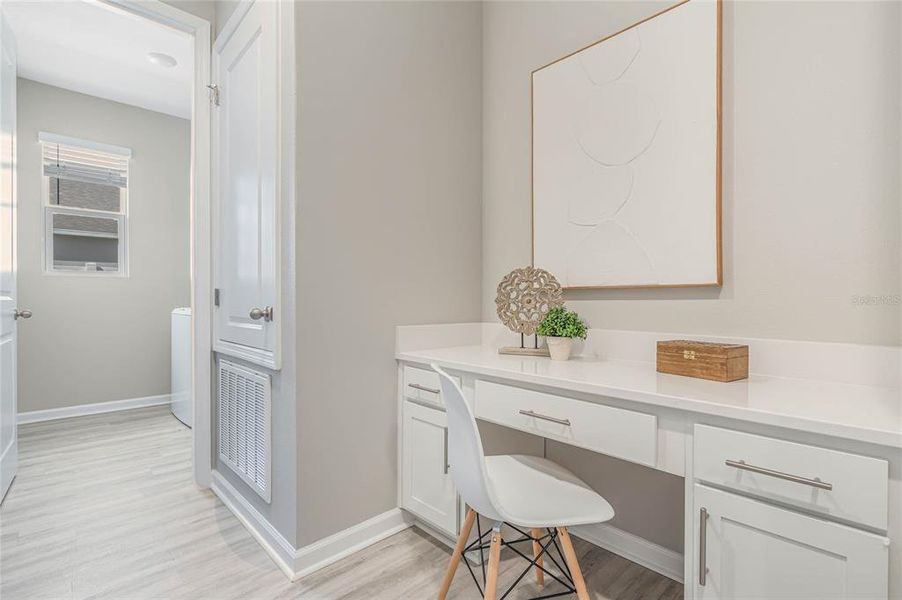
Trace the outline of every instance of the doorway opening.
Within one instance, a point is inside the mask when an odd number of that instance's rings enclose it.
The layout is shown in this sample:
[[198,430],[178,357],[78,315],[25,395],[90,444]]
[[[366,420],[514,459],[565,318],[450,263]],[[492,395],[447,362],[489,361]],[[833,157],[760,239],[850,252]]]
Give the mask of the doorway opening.
[[2,495],[6,495],[17,469],[17,425],[107,413],[122,421],[132,409],[171,411],[173,421],[192,428],[181,436],[191,445],[191,476],[198,485],[210,485],[210,365],[209,104],[210,22],[160,2],[74,0],[66,2],[3,2],[3,105],[0,114],[4,136],[4,196],[0,296],[3,305],[2,424]]

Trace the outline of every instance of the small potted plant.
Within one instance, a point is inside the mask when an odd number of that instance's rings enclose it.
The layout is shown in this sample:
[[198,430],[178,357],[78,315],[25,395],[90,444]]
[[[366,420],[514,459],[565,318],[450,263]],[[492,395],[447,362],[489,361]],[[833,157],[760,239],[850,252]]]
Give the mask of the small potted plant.
[[587,335],[587,326],[577,313],[562,306],[550,309],[536,329],[537,334],[545,337],[549,352],[552,360],[568,361],[571,351],[573,338],[585,339]]

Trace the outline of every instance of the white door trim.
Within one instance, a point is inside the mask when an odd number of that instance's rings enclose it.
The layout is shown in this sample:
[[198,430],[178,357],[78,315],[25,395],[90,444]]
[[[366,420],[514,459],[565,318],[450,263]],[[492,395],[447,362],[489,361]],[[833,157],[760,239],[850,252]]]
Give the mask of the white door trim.
[[[0,213],[0,237],[10,236],[3,241],[7,255],[0,258],[0,270],[8,270],[9,278],[5,285],[0,274],[0,349],[0,353],[7,352],[4,365],[0,365],[0,388],[5,384],[6,389],[0,391],[0,418],[11,438],[6,442],[0,434],[0,503],[4,499],[16,475],[18,464],[18,433],[15,421],[17,406],[16,372],[17,366],[17,323],[14,311],[19,311],[17,287],[17,201],[18,193],[17,170],[17,94],[16,90],[17,58],[15,38],[5,19],[0,14],[0,64],[0,79],[5,79],[0,84],[0,106],[0,117],[8,122],[8,143],[5,150],[10,155],[4,159],[10,161],[0,179],[0,186],[10,186],[0,194],[8,193],[9,197],[4,199],[8,203],[6,209],[0,208],[0,212],[7,211],[5,216]],[[12,419],[12,428],[9,423],[7,419]],[[3,369],[9,369],[4,375]]]
[[201,487],[210,487],[212,480],[212,407],[211,402],[212,374],[211,321],[212,302],[210,190],[210,104],[207,86],[210,82],[211,54],[211,24],[207,20],[169,5],[159,0],[100,0],[106,4],[192,34],[194,39],[194,83],[191,125],[191,305],[193,310],[192,361],[194,404],[193,437],[193,465],[195,482]]

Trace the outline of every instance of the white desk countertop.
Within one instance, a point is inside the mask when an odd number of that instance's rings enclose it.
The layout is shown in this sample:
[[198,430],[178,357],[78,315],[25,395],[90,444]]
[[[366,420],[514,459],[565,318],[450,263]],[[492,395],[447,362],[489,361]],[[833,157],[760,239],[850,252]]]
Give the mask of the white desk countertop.
[[575,392],[605,396],[639,403],[781,427],[902,449],[902,396],[899,389],[789,378],[751,375],[749,379],[730,383],[723,383],[657,373],[654,364],[642,362],[596,360],[576,357],[566,362],[553,362],[547,358],[523,357],[498,354],[496,348],[475,345],[423,350],[403,351],[396,354],[398,360],[426,365],[435,362],[444,368]]

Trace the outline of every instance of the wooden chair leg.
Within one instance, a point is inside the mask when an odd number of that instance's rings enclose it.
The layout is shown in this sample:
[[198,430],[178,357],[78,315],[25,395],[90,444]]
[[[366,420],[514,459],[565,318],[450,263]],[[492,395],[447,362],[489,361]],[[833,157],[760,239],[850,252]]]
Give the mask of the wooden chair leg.
[[438,595],[438,600],[445,600],[468,540],[472,527],[477,515],[473,509],[469,509],[462,527],[454,550]]
[[540,555],[541,551],[541,545],[537,540],[542,537],[542,530],[539,528],[534,528],[530,531],[534,539],[532,543],[534,558],[536,561],[536,566],[535,571],[536,581],[539,586],[544,586],[544,572],[541,567],[543,566],[543,559]]
[[577,596],[579,600],[590,600],[583,576],[581,572],[577,556],[572,543],[569,533],[565,527],[559,527],[558,530],[562,544],[565,559],[568,566],[577,591]]
[[492,532],[486,583],[485,586],[484,600],[495,600],[497,592],[497,583],[500,559],[500,554],[502,543],[502,535],[499,527],[495,527]]

